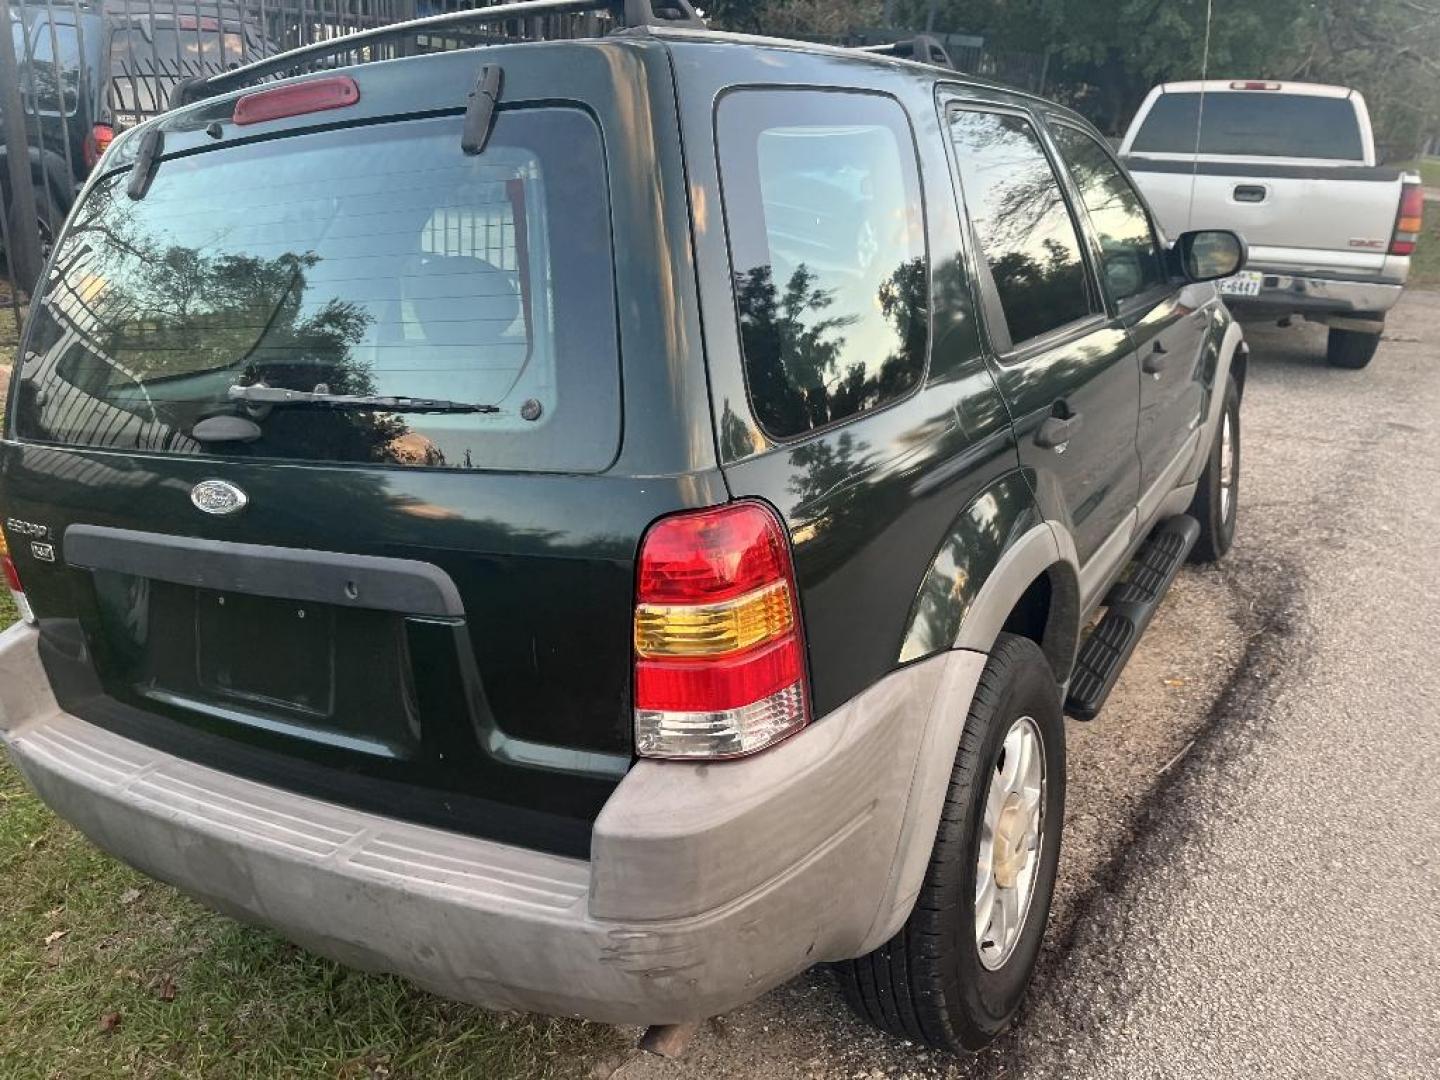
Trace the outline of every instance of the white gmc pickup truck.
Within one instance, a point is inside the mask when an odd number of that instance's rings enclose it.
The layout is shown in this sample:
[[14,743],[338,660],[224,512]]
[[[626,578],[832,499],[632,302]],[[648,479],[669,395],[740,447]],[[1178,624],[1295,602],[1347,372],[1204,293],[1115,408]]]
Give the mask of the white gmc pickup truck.
[[1212,81],[1166,83],[1153,88],[1130,125],[1119,151],[1169,237],[1191,229],[1225,228],[1238,232],[1249,244],[1247,270],[1220,283],[1220,290],[1237,313],[1288,318],[1297,315],[1329,326],[1328,362],[1343,368],[1363,368],[1374,356],[1388,311],[1400,298],[1422,222],[1423,192],[1419,175],[1377,165],[1371,123],[1362,95],[1342,87],[1290,82]]

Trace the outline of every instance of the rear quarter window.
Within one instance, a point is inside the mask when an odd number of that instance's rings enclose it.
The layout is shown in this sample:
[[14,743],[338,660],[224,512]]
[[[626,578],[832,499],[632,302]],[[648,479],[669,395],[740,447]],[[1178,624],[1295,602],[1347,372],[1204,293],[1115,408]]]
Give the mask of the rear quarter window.
[[1363,161],[1364,147],[1355,105],[1349,99],[1264,91],[1221,91],[1205,95],[1202,120],[1200,93],[1166,93],[1157,97],[1131,144],[1131,153],[1195,154],[1199,127],[1199,152],[1203,155],[1259,156]]
[[852,417],[902,397],[919,384],[926,368],[928,340],[928,263],[915,147],[904,109],[890,98],[862,93],[744,89],[724,96],[717,110],[717,138],[738,317],[747,383],[755,416],[769,436],[786,439]]
[[[607,194],[599,129],[584,111],[555,107],[502,112],[484,154],[472,157],[461,152],[459,116],[308,133],[164,160],[144,200],[126,197],[127,171],[102,178],[73,215],[23,349],[16,431],[23,438],[62,444],[175,453],[508,470],[599,471],[618,450],[621,410]],[[253,406],[231,401],[230,388],[258,384],[308,392],[436,399],[497,406],[493,415]],[[219,414],[252,418],[262,433],[254,442],[200,442],[191,434],[197,422]]]

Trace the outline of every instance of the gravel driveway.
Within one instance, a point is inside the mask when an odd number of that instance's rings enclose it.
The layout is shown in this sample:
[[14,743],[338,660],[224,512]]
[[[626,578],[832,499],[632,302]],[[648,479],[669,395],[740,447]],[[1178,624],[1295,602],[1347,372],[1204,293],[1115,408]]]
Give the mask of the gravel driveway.
[[701,1077],[1430,1077],[1440,1068],[1440,497],[1440,294],[1411,293],[1392,316],[1386,343],[1367,372],[1343,372],[1325,367],[1322,329],[1247,327],[1254,352],[1243,418],[1245,435],[1239,540],[1220,568],[1186,570],[1102,717],[1090,725],[1069,724],[1071,786],[1057,905],[1037,979],[1016,1030],[978,1058],[952,1059],[881,1037],[850,1018],[825,972],[818,970],[707,1026],[680,1062],[633,1057],[615,1074],[625,1079]]

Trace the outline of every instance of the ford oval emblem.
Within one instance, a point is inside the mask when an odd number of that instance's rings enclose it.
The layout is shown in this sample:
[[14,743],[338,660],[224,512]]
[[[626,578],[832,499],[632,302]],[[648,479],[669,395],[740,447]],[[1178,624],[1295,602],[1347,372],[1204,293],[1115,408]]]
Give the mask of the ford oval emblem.
[[242,489],[226,481],[213,479],[200,482],[193,487],[191,493],[191,501],[199,509],[207,514],[218,515],[226,515],[238,512],[248,504],[248,497]]

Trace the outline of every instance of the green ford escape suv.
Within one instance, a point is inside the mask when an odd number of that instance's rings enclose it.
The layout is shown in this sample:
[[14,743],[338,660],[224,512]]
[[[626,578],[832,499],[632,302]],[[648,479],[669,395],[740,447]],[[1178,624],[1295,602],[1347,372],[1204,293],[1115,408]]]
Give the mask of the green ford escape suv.
[[[483,44],[494,19],[583,8],[543,0],[359,34],[185,86],[178,109],[118,136],[68,218],[21,344],[0,452],[4,568],[28,618],[0,636],[0,737],[40,797],[111,853],[237,917],[274,927],[313,950],[477,1003],[639,1024],[683,1022],[728,1010],[819,962],[834,962],[854,1007],[885,1030],[943,1047],[980,1047],[1013,1017],[1038,952],[1056,873],[1066,784],[1062,714],[1094,716],[1185,557],[1219,558],[1234,535],[1245,346],[1211,284],[1245,259],[1233,233],[1190,233],[1168,244],[1101,138],[1073,112],[927,64],[860,52],[710,33],[679,0],[631,0],[609,33],[579,39]],[[462,47],[344,66],[335,55],[408,35]]]

